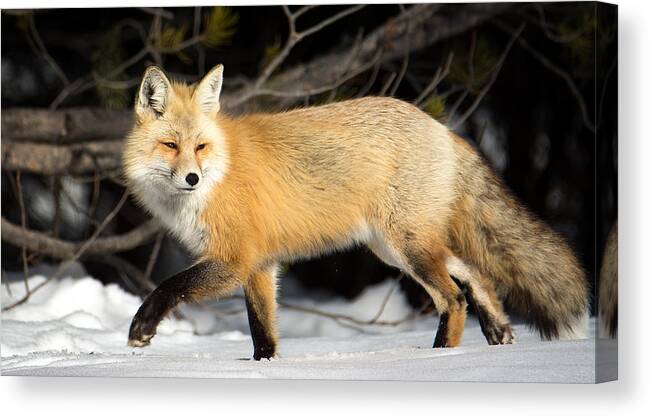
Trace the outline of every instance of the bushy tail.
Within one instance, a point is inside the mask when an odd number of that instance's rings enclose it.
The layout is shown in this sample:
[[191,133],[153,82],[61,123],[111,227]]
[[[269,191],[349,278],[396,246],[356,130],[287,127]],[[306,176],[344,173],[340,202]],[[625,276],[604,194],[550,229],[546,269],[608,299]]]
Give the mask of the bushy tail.
[[604,253],[599,280],[599,327],[600,337],[605,338],[605,337],[616,338],[618,329],[618,227],[616,222],[609,233]]
[[450,239],[454,250],[467,261],[472,263],[493,282],[499,295],[504,299],[508,310],[515,312],[540,333],[541,338],[546,339],[584,337],[587,329],[588,307],[588,290],[585,275],[572,251],[564,239],[536,217],[517,201],[491,171],[483,160],[473,152],[462,156],[457,214],[451,228]]

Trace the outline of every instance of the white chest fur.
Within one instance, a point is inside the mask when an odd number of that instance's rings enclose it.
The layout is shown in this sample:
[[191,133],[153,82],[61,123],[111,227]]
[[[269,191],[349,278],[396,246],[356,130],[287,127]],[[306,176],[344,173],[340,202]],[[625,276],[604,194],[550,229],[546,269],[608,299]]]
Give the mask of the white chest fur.
[[152,188],[139,189],[139,197],[146,209],[150,211],[152,215],[162,223],[164,227],[192,253],[196,256],[202,254],[206,247],[207,233],[205,225],[201,218],[205,203],[205,196],[200,190],[187,194],[165,195]]

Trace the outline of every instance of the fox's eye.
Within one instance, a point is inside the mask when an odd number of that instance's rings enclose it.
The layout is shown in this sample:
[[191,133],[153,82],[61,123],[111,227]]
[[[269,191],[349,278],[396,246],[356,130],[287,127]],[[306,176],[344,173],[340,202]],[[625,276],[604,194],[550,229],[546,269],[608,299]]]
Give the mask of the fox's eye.
[[177,147],[176,143],[172,142],[165,142],[164,145],[171,149],[176,149]]
[[204,149],[206,145],[204,144],[199,144],[196,148],[197,151]]

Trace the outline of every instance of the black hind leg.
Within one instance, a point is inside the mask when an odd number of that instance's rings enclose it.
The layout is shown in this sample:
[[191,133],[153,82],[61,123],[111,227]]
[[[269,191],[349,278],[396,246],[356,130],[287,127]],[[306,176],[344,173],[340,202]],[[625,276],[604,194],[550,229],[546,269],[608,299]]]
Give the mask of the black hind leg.
[[497,317],[489,312],[485,306],[477,301],[477,297],[471,286],[466,285],[467,290],[465,291],[466,299],[469,305],[471,305],[477,315],[481,330],[489,345],[506,344],[511,344],[514,339],[513,333],[509,323],[500,323]]
[[455,282],[462,291],[466,298],[467,303],[473,308],[477,315],[481,330],[489,345],[505,344],[509,344],[513,342],[514,338],[513,332],[509,323],[508,318],[503,311],[502,306],[493,288],[492,284],[485,279],[475,270],[457,260],[448,264],[448,269]]

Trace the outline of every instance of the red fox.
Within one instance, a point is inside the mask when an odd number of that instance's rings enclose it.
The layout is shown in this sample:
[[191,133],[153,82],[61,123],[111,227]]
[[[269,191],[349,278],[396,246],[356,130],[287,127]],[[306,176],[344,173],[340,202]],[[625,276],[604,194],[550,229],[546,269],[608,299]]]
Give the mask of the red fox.
[[219,112],[224,67],[216,66],[195,86],[172,82],[156,66],[146,69],[135,103],[135,126],[125,142],[124,165],[128,186],[137,200],[198,258],[194,266],[164,281],[145,300],[131,323],[128,343],[132,346],[147,346],[159,323],[178,303],[221,297],[243,285],[256,360],[276,356],[277,337],[275,323],[278,264],[363,244],[386,263],[401,269],[424,287],[433,300],[440,316],[433,347],[454,347],[460,345],[465,323],[467,302],[473,303],[488,344],[511,344],[514,336],[500,300],[505,300],[546,338],[575,337],[584,330],[588,304],[587,285],[583,271],[565,240],[518,203],[473,148],[418,108],[394,98],[370,97],[277,113],[230,117]]

